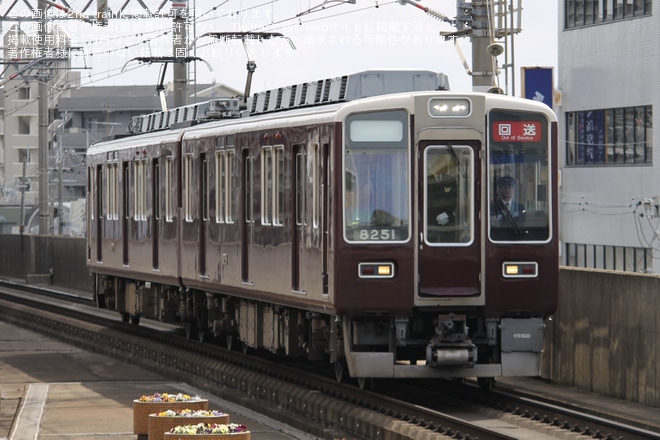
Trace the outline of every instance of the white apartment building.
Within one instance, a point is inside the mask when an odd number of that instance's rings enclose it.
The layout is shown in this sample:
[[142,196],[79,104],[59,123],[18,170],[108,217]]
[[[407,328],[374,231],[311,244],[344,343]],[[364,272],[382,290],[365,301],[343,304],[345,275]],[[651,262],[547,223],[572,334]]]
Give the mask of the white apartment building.
[[560,235],[562,242],[562,262],[566,265],[642,272],[660,272],[660,145],[654,143],[653,128],[660,127],[660,44],[660,0],[559,0],[558,71],[556,109],[559,119],[560,215]]

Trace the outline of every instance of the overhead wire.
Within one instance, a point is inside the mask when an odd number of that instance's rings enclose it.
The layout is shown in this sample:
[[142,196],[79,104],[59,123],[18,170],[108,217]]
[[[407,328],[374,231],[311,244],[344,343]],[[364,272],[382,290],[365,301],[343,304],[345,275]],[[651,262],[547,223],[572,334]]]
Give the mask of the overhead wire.
[[[398,4],[397,0],[380,4],[376,0],[369,6],[354,8],[338,13],[328,14],[329,10],[349,4],[350,0],[325,0],[312,4],[311,0],[307,8],[298,8],[298,12],[278,20],[272,20],[268,23],[246,29],[245,32],[256,32],[264,29],[277,30],[283,29],[285,24],[297,21],[300,25],[358,13],[371,9]],[[104,37],[97,37],[81,42],[86,48],[94,45],[138,37],[141,40],[128,44],[124,44],[118,47],[99,50],[88,49],[86,53],[73,55],[76,57],[86,57],[84,62],[86,67],[87,58],[91,57],[116,55],[126,53],[130,50],[139,50],[138,48],[156,41],[171,34],[171,28],[135,33],[129,33]],[[259,9],[269,5],[272,11],[276,5],[284,3],[280,0],[268,0],[246,7],[228,8],[228,12],[200,21],[204,23]],[[86,76],[90,81],[84,82],[84,86],[92,85],[97,82],[125,74],[135,69],[126,70],[122,73],[120,68],[112,68],[104,71],[92,73]],[[199,17],[206,17],[231,2],[228,0],[224,0],[200,13]],[[219,43],[219,39],[199,46],[199,48]],[[317,18],[309,18],[312,14],[325,13]]]

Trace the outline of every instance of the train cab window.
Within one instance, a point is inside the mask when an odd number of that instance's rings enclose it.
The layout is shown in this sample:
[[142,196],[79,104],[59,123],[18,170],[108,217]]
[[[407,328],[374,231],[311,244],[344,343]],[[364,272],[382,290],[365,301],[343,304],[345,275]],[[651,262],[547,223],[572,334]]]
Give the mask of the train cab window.
[[349,242],[402,242],[410,239],[410,201],[411,185],[409,172],[410,166],[410,153],[407,112],[400,110],[356,114],[349,116],[346,122],[343,153],[343,193],[344,239]]
[[544,116],[540,114],[505,111],[493,111],[490,115],[490,126],[488,162],[488,192],[490,200],[488,208],[490,222],[489,235],[492,241],[516,242],[549,241],[551,232],[549,225],[550,178],[549,165],[550,161],[548,123]]
[[470,245],[473,241],[474,233],[473,207],[474,203],[473,167],[474,161],[473,149],[465,145],[447,145],[431,145],[424,150],[424,166],[425,170],[424,189],[424,237],[427,244],[441,246],[445,245],[460,246]]

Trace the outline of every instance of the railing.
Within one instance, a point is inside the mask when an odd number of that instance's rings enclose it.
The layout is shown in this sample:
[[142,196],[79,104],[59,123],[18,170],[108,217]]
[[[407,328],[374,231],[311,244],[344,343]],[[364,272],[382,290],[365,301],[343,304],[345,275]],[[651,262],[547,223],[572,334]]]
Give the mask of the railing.
[[562,254],[562,264],[573,267],[593,268],[598,269],[615,270],[627,272],[654,272],[653,267],[653,250],[648,248],[642,248],[573,243],[564,243],[564,251]]

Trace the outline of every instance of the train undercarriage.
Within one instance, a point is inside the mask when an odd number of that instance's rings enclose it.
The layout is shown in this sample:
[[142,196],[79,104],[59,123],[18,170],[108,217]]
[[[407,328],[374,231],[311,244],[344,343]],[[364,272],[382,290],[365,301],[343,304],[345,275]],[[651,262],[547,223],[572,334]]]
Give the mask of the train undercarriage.
[[348,374],[364,384],[364,380],[374,378],[453,378],[476,377],[486,381],[499,376],[534,376],[539,374],[542,354],[544,322],[542,318],[523,316],[502,318],[476,315],[474,310],[459,310],[453,313],[439,310],[413,316],[386,317],[378,316],[340,317],[226,295],[107,276],[98,276],[97,298],[99,306],[118,311],[125,322],[139,324],[140,317],[183,326],[188,337],[197,337],[200,341],[213,340],[230,348],[240,347],[246,354],[249,349],[263,349],[285,357],[305,358],[311,361],[328,361],[334,364],[336,378],[340,381]]

